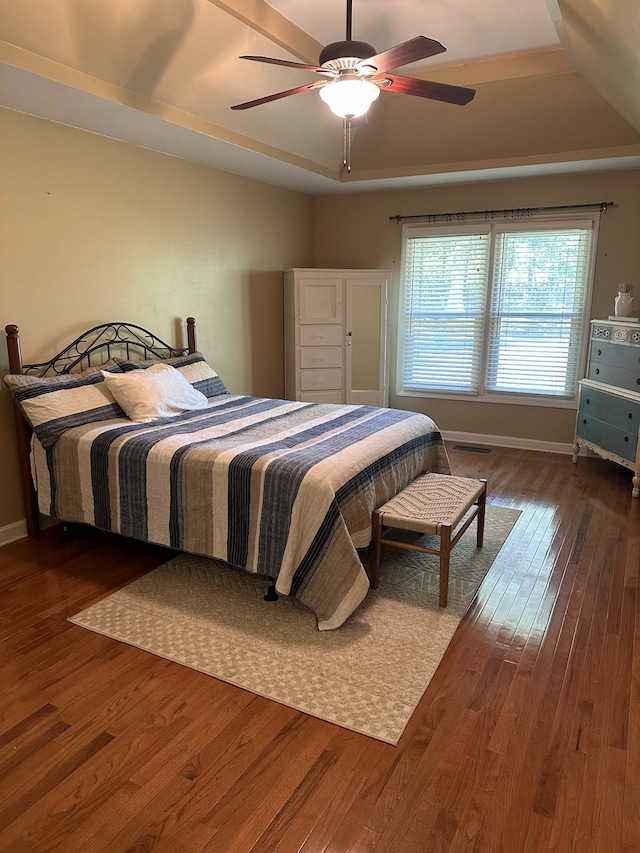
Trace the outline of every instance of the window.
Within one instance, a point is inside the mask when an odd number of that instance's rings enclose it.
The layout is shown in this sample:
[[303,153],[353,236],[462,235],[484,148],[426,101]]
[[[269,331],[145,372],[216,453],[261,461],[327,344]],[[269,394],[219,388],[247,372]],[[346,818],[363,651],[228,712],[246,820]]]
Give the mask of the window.
[[523,402],[523,398],[536,397],[536,405],[572,405],[582,367],[591,287],[593,249],[598,213],[579,220],[557,219],[531,219],[521,222],[404,226],[403,289],[400,310],[398,393],[407,395],[436,394],[475,396],[507,402]]

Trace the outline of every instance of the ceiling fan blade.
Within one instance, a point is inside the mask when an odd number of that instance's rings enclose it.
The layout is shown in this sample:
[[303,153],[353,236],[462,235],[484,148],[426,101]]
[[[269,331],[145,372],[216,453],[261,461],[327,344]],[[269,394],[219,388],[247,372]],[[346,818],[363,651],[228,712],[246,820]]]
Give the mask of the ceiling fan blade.
[[[386,74],[380,81],[373,77],[373,81],[382,84],[381,88],[401,94],[407,94],[464,106],[474,98],[476,90],[474,89],[418,79]],[[390,85],[384,86],[384,80],[390,81]]]
[[423,36],[418,36],[408,41],[402,43],[361,61],[358,66],[372,66],[381,72],[387,71],[421,59],[425,59],[446,51],[445,47],[439,42]]
[[325,85],[325,81],[318,81],[316,82],[301,86],[288,90],[269,95],[261,98],[231,106],[231,110],[243,110],[293,95],[310,89],[319,88]]
[[310,65],[293,61],[260,56],[243,55],[238,58],[282,66],[289,67],[321,73],[327,73],[327,71],[319,66]]

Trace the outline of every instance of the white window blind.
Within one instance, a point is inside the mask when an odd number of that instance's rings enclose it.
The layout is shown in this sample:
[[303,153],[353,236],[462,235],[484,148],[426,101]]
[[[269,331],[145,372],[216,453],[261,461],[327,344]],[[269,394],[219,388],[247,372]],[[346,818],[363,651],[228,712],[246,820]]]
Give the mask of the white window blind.
[[491,297],[490,321],[486,378],[486,389],[500,393],[536,394],[561,397],[573,397],[579,373],[579,357],[585,307],[591,230],[560,228],[556,230],[497,233]]
[[464,393],[477,393],[479,382],[490,245],[489,233],[422,236],[411,237],[407,240],[405,256],[404,342],[402,386],[406,389],[454,390]]
[[460,226],[405,226],[403,292],[400,309],[399,393],[439,393],[486,396],[504,400],[535,396],[549,405],[574,400],[581,366],[591,287],[593,242],[597,213],[576,221],[543,219],[526,223],[479,223]]

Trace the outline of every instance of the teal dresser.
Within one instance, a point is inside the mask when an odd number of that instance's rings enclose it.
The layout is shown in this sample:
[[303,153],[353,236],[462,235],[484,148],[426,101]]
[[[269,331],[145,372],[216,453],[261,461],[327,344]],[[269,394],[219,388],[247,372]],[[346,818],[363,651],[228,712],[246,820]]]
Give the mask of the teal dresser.
[[582,447],[590,449],[598,455],[634,471],[632,497],[640,498],[640,443],[638,439],[640,426],[640,324],[622,320],[591,321],[591,336],[587,377],[580,382],[579,401],[573,459],[574,464]]

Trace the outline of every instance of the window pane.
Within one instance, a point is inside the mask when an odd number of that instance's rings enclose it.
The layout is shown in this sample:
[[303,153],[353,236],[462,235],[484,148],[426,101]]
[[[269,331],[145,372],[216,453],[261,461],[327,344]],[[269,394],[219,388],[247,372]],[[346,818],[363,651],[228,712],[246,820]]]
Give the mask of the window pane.
[[477,394],[479,383],[489,257],[489,234],[438,235],[431,236],[412,236],[407,239],[405,254],[405,295],[403,309],[403,368],[402,385],[405,390],[444,390]]
[[486,385],[487,390],[508,393],[571,397],[575,394],[586,291],[591,230],[574,228],[542,231],[497,233],[492,287]]

